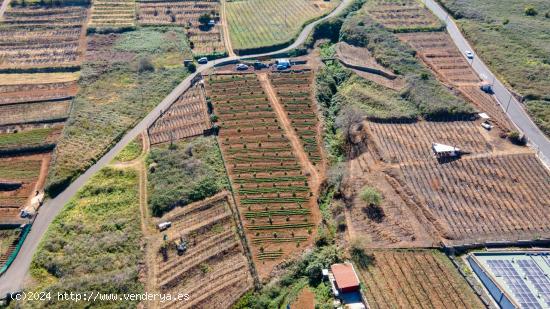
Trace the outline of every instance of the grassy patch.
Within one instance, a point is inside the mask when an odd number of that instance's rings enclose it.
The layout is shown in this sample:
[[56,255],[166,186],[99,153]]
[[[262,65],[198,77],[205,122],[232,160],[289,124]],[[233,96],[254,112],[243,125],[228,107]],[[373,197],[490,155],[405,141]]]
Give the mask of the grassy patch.
[[373,21],[364,9],[348,18],[342,27],[341,34],[342,40],[353,45],[367,48],[379,64],[395,73],[404,77],[407,82],[407,89],[400,95],[414,104],[422,116],[429,119],[436,118],[443,118],[474,113],[472,107],[462,99],[456,96],[433,76],[432,72],[415,57],[415,52],[402,42],[389,30]]
[[544,133],[548,136],[550,136],[550,101],[534,100],[536,101],[527,101],[527,110],[529,114],[533,119],[534,121]]
[[165,212],[177,206],[183,206],[195,201],[203,199],[216,193],[229,186],[220,152],[215,139],[211,137],[207,138],[200,137],[190,142],[180,142],[172,146],[164,145],[151,149],[147,162],[149,169],[148,177],[150,189],[149,204],[155,216],[160,216]]
[[0,148],[11,148],[23,146],[32,146],[41,145],[47,143],[48,137],[57,129],[49,128],[40,128],[42,129],[37,129],[15,133],[0,134]]
[[11,160],[0,160],[0,174],[2,179],[19,180],[30,180],[38,178],[42,162],[41,160],[19,160],[15,161]]
[[335,0],[323,2],[321,7],[314,5],[312,1],[304,0],[248,0],[246,1],[234,1],[227,3],[227,16],[232,46],[236,51],[271,46],[286,43],[293,39],[299,32],[305,23],[328,13],[341,1]]
[[126,162],[131,161],[139,157],[142,151],[142,144],[141,139],[138,138],[129,143],[115,158],[114,160],[117,161],[122,162]]
[[[182,29],[167,27],[158,28],[142,28],[119,35],[111,45],[104,46],[101,53],[91,61],[84,64],[80,84],[80,91],[73,103],[73,110],[57,146],[47,185],[48,192],[54,195],[62,189],[100,157],[130,128],[142,118],[181,82],[189,74],[182,65],[173,67],[155,66],[155,60],[178,51],[182,54],[189,49]],[[145,71],[139,68],[144,59],[154,65]]]
[[[48,229],[32,261],[30,272],[35,282],[29,290],[51,292],[53,296],[60,292],[87,292],[92,291],[102,293],[142,293],[143,286],[138,279],[139,265],[143,259],[140,243],[141,236],[138,185],[138,173],[130,169],[126,171],[106,168],[96,174],[76,195],[65,207]],[[52,301],[44,301],[31,303],[39,307],[67,306],[57,301],[57,297],[52,297]],[[114,304],[97,302],[94,306],[111,306]],[[134,302],[125,302],[125,306],[138,304]]]

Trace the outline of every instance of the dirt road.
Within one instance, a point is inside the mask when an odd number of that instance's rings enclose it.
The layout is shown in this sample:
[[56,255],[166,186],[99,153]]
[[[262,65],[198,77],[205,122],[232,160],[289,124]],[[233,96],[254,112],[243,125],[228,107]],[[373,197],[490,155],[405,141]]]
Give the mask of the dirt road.
[[223,31],[224,42],[227,53],[229,57],[233,57],[236,56],[236,55],[233,50],[230,38],[229,28],[227,18],[227,12],[226,7],[227,5],[226,0],[222,0],[221,3],[222,8],[221,11],[221,15],[222,13],[221,19],[222,23],[221,24]]

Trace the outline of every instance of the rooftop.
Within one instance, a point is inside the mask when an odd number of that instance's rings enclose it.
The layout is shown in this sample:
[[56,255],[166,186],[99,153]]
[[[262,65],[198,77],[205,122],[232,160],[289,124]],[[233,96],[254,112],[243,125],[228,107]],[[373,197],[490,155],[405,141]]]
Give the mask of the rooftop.
[[331,266],[331,270],[335,278],[336,283],[339,289],[343,290],[344,289],[354,288],[359,286],[359,280],[357,276],[351,263],[344,263],[340,264],[334,264]]

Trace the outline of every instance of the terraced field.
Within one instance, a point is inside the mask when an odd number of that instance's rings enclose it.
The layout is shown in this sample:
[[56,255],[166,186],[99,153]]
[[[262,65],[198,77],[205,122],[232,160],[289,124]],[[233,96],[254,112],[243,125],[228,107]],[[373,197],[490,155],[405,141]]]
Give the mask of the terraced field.
[[434,161],[431,147],[433,142],[443,144],[452,145],[461,149],[476,154],[491,152],[491,147],[485,140],[481,134],[479,124],[473,121],[428,122],[426,121],[411,123],[383,123],[367,122],[370,137],[374,140],[377,145],[381,155],[387,162],[400,163],[412,163],[422,161]]
[[[223,33],[221,25],[219,24],[221,4],[219,0],[205,0],[201,1],[187,0],[170,1],[146,0],[140,0],[138,6],[138,23],[142,25],[179,25],[187,27],[187,36],[193,46],[193,53],[197,56],[225,52]],[[201,26],[199,22],[199,17],[204,14],[210,14],[211,18],[218,23],[212,27]]]
[[19,217],[19,213],[27,204],[31,196],[34,196],[35,191],[40,189],[43,185],[45,176],[41,171],[45,171],[50,159],[50,155],[35,155],[0,158],[0,185],[2,189],[0,192],[0,223],[15,223],[21,221]]
[[133,27],[135,24],[136,11],[135,7],[136,5],[134,0],[96,0],[92,2],[92,6],[90,18],[90,28],[114,28]]
[[443,32],[431,32],[429,33],[413,33],[399,34],[398,37],[403,41],[408,43],[411,47],[417,51],[417,55],[426,63],[443,82],[456,86],[459,91],[477,108],[490,116],[492,121],[501,131],[505,133],[515,128],[502,109],[494,98],[479,89],[479,83],[482,81],[477,76],[466,59],[456,47],[447,33]]
[[299,163],[289,140],[285,135],[280,123],[256,75],[252,74],[235,74],[233,75],[212,75],[207,78],[208,83],[207,94],[213,101],[215,112],[219,117],[220,123],[219,139],[226,164],[236,196],[239,210],[252,252],[260,277],[264,278],[268,276],[274,266],[287,256],[300,252],[302,247],[311,240],[316,224],[312,211],[314,204],[308,183],[308,179]]
[[84,26],[87,15],[87,9],[79,6],[39,7],[41,6],[13,7],[8,8],[0,25],[0,71],[34,69],[55,67],[73,71],[79,67],[83,52],[83,36],[85,32]]
[[[165,232],[158,234],[156,244],[163,244],[163,234],[167,236],[166,247],[156,245],[155,265],[156,283],[162,293],[177,293],[183,291],[189,295],[189,300],[184,302],[165,302],[160,304],[160,308],[229,308],[240,296],[253,287],[253,281],[249,264],[244,252],[244,248],[237,232],[238,225],[234,216],[235,209],[230,194],[225,191],[211,198],[175,209],[161,218],[159,222],[168,221],[172,222],[172,226]],[[185,254],[178,255],[174,242],[182,237],[188,244]]]
[[268,48],[289,42],[297,35],[299,31],[305,23],[328,13],[341,2],[338,0],[322,1],[298,0],[248,0],[246,1],[233,1],[227,3],[227,18],[232,45],[236,53],[253,53],[254,49],[263,48]]
[[483,156],[463,159],[444,164],[433,162],[423,162],[400,166],[403,177],[401,181],[420,198],[444,236],[450,243],[479,242],[509,239],[515,240],[535,238],[539,236],[550,237],[550,218],[548,214],[550,209],[550,173],[541,163],[534,154],[511,154],[509,155]]
[[370,15],[379,23],[396,32],[404,32],[420,30],[420,31],[440,29],[442,26],[438,19],[417,0],[376,0],[367,2],[367,8]]
[[294,127],[311,162],[315,164],[320,163],[322,159],[320,149],[320,137],[318,133],[318,120],[315,113],[316,107],[312,100],[311,86],[313,82],[313,73],[309,70],[294,72],[284,72],[286,73],[275,72],[270,74],[270,79],[276,91],[280,101],[288,115],[293,127]]
[[63,122],[68,118],[71,104],[71,99],[66,100],[32,103],[24,103],[9,105],[0,105],[0,114],[6,115],[0,118],[0,125],[4,126],[11,125],[29,123],[54,122]]
[[208,114],[206,101],[204,96],[204,92],[201,85],[197,84],[189,89],[183,94],[171,105],[169,109],[164,112],[162,116],[158,118],[148,130],[150,138],[151,144],[167,142],[200,135],[203,135],[205,131],[211,128],[211,123]]
[[363,269],[359,269],[359,275],[365,285],[364,293],[371,308],[420,308],[426,306],[434,308],[480,308],[484,306],[444,254],[434,250],[374,250],[372,254],[373,262]]

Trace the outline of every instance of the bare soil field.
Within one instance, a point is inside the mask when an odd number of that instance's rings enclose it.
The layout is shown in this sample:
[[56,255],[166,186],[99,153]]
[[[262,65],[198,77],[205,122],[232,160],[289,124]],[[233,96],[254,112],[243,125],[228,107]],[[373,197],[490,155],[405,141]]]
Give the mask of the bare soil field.
[[399,181],[415,194],[426,208],[426,214],[434,223],[443,237],[451,244],[470,242],[480,243],[489,241],[531,239],[550,236],[550,218],[548,214],[550,209],[550,173],[534,155],[529,153],[465,158],[444,164],[432,161],[400,166],[402,176],[398,176]]
[[418,55],[442,80],[452,84],[459,85],[465,84],[470,85],[479,83],[480,80],[475,73],[466,59],[456,47],[449,36],[446,32],[417,32],[415,33],[405,33],[397,35],[399,39],[407,43],[418,52]]
[[260,278],[267,278],[274,267],[287,257],[298,254],[310,243],[316,227],[315,202],[310,186],[310,177],[305,172],[288,138],[266,93],[255,74],[233,74],[231,75],[211,75],[206,79],[208,83],[207,94],[214,102],[214,110],[220,121],[219,141],[230,177],[247,237]]
[[436,29],[441,27],[441,24],[438,19],[417,0],[377,0],[375,1],[371,1],[367,4],[369,14],[379,23],[390,29],[398,32],[403,31]]
[[508,132],[513,128],[513,124],[509,120],[502,109],[494,98],[479,89],[479,83],[482,81],[477,76],[466,59],[453,43],[449,35],[445,32],[427,32],[423,33],[410,33],[398,34],[399,39],[408,43],[411,47],[417,51],[418,55],[435,74],[444,82],[456,87],[464,97],[480,110],[488,114],[499,129],[503,132]]
[[[160,304],[160,308],[229,308],[240,296],[253,287],[253,280],[248,260],[245,255],[243,246],[237,232],[238,225],[234,216],[236,211],[230,194],[225,191],[211,198],[175,209],[161,218],[158,222],[171,221],[173,226],[165,232],[158,233],[150,250],[155,250],[156,283],[161,293],[189,293],[189,300],[184,302],[165,302]],[[181,237],[187,242],[187,250],[179,256],[173,242]],[[168,240],[163,241],[164,234]]]
[[4,158],[0,158],[0,186],[3,188],[0,191],[0,223],[16,222],[20,221],[19,214],[20,210],[24,208],[37,191],[42,190],[46,175],[47,167],[50,161],[50,154],[40,154],[38,155],[33,155]]
[[491,152],[492,146],[485,139],[481,133],[482,128],[478,122],[469,121],[430,122],[424,121],[410,123],[383,123],[367,122],[367,126],[371,137],[375,142],[381,155],[386,162],[397,163],[412,163],[422,161],[433,161],[433,156],[431,148],[433,142],[450,145],[460,148],[461,150],[477,154]]
[[[193,46],[192,47],[194,54],[199,55],[203,55],[213,53],[220,53],[225,51],[222,26],[219,24],[221,4],[219,0],[210,0],[198,1],[182,0],[174,2],[166,1],[147,0],[139,2],[137,19],[139,24],[144,25],[178,25],[185,26],[187,30],[187,36]],[[211,14],[213,20],[217,21],[216,25],[211,27],[201,26],[198,20],[200,16],[206,13]]]
[[42,83],[34,84],[28,84],[24,83],[11,85],[0,85],[0,105],[9,104],[29,102],[42,102],[52,100],[69,99],[75,96],[78,89],[76,81],[71,81],[67,82]]
[[[546,214],[549,210],[550,172],[528,148],[513,145],[496,134],[482,129],[479,121],[418,122],[412,123],[382,123],[366,122],[357,130],[349,161],[345,195],[348,205],[346,212],[350,237],[360,233],[367,236],[371,247],[406,247],[436,245],[439,241],[451,245],[507,240],[532,239],[549,235],[550,225]],[[456,146],[467,152],[459,159],[438,162],[431,152],[431,145],[435,142]],[[373,214],[357,196],[364,185],[374,188],[383,195],[380,213]]]
[[359,276],[365,284],[364,292],[371,308],[421,308],[425,307],[436,308],[480,308],[484,306],[444,254],[434,250],[373,250],[372,255],[372,262],[365,268],[359,268]]
[[84,45],[83,35],[85,30],[84,26],[87,16],[86,8],[78,6],[44,7],[30,6],[28,7],[9,7],[4,15],[4,19],[0,27],[0,70],[27,69],[50,68],[54,67],[71,69],[80,66]]
[[174,102],[168,110],[164,111],[162,116],[156,120],[148,130],[151,144],[170,142],[181,139],[201,135],[206,131],[212,127],[208,114],[206,100],[204,94],[204,90],[202,85],[198,83],[189,89]]
[[383,67],[376,61],[367,48],[357,47],[340,41],[335,48],[337,58],[338,58],[343,65],[353,70],[357,75],[381,85],[396,90],[401,90],[405,85],[404,80]]

